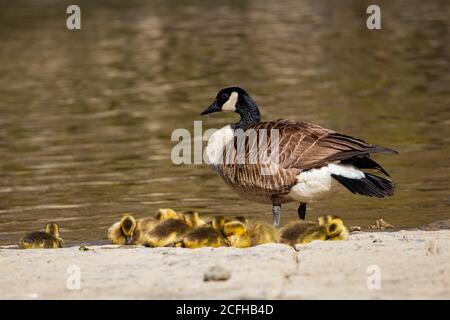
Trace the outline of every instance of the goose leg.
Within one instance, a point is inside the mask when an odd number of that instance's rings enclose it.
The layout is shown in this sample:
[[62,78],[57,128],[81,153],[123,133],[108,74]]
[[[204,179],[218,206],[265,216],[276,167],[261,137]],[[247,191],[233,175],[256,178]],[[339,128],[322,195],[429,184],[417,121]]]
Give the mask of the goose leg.
[[298,209],[298,215],[300,220],[305,220],[306,214],[306,203],[300,203],[300,205]]
[[272,212],[273,210],[273,225],[275,226],[279,226],[280,222],[281,210],[281,205],[275,205],[274,203],[273,207]]

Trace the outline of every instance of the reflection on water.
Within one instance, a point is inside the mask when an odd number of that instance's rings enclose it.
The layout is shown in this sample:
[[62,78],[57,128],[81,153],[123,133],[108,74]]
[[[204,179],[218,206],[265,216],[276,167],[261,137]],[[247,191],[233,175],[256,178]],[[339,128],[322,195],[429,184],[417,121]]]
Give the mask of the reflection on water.
[[[445,1],[399,1],[382,3],[382,31],[365,30],[365,1],[315,1],[311,0],[259,1],[78,1],[82,11],[82,31],[68,31],[65,27],[65,10],[70,1],[2,1],[0,18],[0,245],[15,242],[25,231],[41,228],[50,220],[61,223],[63,237],[69,242],[98,241],[106,238],[106,229],[122,212],[131,211],[140,216],[153,213],[160,207],[195,208],[207,214],[243,214],[271,221],[271,207],[241,200],[205,165],[174,166],[170,160],[172,130],[181,127],[193,130],[193,122],[222,86],[239,85],[247,89],[260,105],[265,119],[285,117],[312,122],[399,150],[401,155],[377,157],[390,172],[398,185],[398,193],[392,199],[376,200],[346,194],[310,205],[309,217],[330,213],[342,215],[350,225],[366,225],[380,217],[400,227],[410,227],[449,217],[450,147],[449,40]],[[220,114],[205,119],[204,128],[219,127],[235,120],[236,116]],[[296,218],[296,204],[284,205],[283,223]]]

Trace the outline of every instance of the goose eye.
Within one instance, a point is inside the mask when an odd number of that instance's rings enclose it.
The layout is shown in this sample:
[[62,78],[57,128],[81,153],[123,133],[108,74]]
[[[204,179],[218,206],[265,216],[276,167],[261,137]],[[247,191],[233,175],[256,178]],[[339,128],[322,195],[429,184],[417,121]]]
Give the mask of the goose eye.
[[228,99],[229,95],[227,93],[223,93],[221,96],[222,99]]

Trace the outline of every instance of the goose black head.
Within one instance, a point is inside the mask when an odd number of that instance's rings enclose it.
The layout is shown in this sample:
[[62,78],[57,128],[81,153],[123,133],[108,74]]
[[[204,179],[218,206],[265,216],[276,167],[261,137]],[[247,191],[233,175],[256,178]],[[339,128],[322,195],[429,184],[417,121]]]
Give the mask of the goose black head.
[[241,121],[233,126],[244,128],[252,124],[259,122],[261,118],[257,104],[249,95],[245,90],[239,87],[229,87],[220,90],[217,95],[213,103],[200,114],[204,115],[216,112],[227,111],[239,113],[241,117]]

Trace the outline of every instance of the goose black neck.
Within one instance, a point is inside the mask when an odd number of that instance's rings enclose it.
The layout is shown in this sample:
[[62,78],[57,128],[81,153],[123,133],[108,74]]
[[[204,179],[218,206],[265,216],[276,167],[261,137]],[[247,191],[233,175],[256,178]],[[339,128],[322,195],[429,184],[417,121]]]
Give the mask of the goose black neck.
[[259,109],[256,103],[250,96],[239,97],[237,104],[236,111],[241,116],[240,121],[232,125],[233,130],[239,129],[246,130],[248,127],[261,121],[261,117]]

